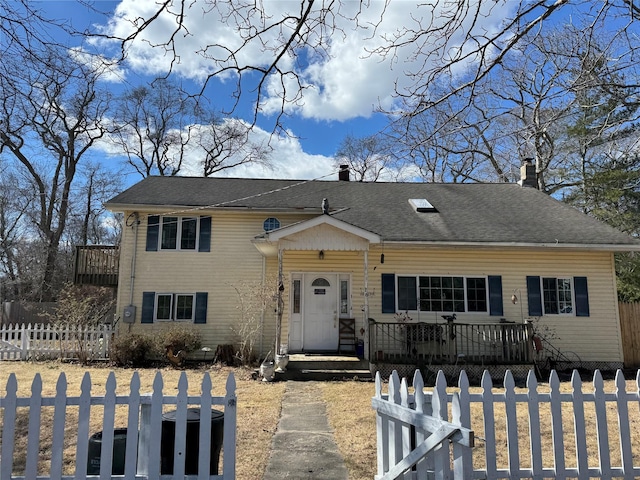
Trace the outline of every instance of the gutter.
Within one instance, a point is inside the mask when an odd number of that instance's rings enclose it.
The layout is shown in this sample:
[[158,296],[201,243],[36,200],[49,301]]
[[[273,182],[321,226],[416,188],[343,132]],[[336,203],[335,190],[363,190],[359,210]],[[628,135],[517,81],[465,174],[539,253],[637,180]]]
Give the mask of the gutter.
[[431,247],[435,249],[460,248],[490,249],[501,248],[533,249],[544,248],[563,250],[599,251],[616,252],[627,252],[640,251],[640,243],[636,244],[598,244],[556,243],[531,243],[509,242],[445,242],[447,243],[432,241],[396,241],[384,240],[385,246],[394,246],[422,248],[427,247]]

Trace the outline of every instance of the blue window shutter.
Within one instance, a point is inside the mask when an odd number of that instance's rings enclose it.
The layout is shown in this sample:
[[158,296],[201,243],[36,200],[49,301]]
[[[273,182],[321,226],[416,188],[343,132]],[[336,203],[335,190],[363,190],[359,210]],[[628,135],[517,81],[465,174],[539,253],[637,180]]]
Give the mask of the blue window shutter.
[[503,302],[502,285],[501,276],[488,276],[489,300],[489,312],[491,316],[503,316]]
[[382,274],[382,313],[396,313],[395,308],[395,274]]
[[576,316],[590,316],[589,308],[589,304],[587,282],[587,277],[574,277],[575,300],[576,302],[575,308],[575,312]]
[[202,324],[206,323],[207,310],[208,296],[208,292],[197,292],[196,295],[196,299],[195,312],[194,323],[198,324]]
[[528,305],[528,312],[529,316],[543,316],[542,305],[542,299],[540,283],[540,276],[527,276],[527,283]]
[[198,249],[200,253],[201,252],[210,252],[211,234],[211,216],[201,216],[200,219],[199,245]]
[[143,292],[143,296],[141,316],[141,323],[153,323],[154,315],[155,292]]
[[147,221],[146,251],[158,251],[159,224],[159,215],[149,215]]

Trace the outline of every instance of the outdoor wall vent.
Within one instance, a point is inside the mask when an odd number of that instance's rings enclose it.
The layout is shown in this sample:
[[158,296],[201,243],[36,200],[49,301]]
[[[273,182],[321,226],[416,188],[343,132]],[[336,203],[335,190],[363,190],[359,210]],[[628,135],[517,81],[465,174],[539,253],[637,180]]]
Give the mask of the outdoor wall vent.
[[426,199],[409,199],[410,204],[416,212],[437,212],[436,208]]

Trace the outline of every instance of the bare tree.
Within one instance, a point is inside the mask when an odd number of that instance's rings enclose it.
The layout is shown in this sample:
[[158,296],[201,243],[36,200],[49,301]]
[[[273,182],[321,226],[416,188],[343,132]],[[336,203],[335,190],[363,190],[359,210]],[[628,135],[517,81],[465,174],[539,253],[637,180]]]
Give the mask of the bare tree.
[[[63,22],[47,18],[29,0],[0,0],[0,56],[3,60],[17,58],[26,59],[30,62],[37,61],[39,52],[52,48],[59,48],[61,45],[55,33],[71,33],[69,26]],[[11,78],[13,71],[5,69],[0,69],[0,76],[7,76]],[[50,68],[55,68],[56,64],[52,64]]]
[[336,155],[336,166],[348,165],[351,172],[355,172],[355,180],[361,182],[367,181],[372,182],[380,180],[383,173],[388,173],[397,177],[398,173],[398,163],[392,149],[392,145],[383,135],[373,135],[365,137],[356,137],[352,135],[347,135],[341,142]]
[[[521,161],[526,158],[535,158],[538,187],[547,193],[566,192],[581,186],[591,164],[609,148],[624,150],[623,139],[633,135],[632,126],[640,113],[638,100],[640,91],[634,80],[638,78],[634,58],[617,55],[622,49],[615,36],[597,35],[585,28],[563,26],[522,38],[524,42],[503,59],[502,65],[487,79],[477,83],[471,100],[452,97],[414,117],[395,122],[396,136],[405,149],[404,157],[413,160],[426,181],[517,181]],[[444,84],[433,88],[435,94],[447,88]],[[462,110],[464,114],[451,117],[451,113]]]
[[204,101],[199,102],[177,85],[165,79],[157,79],[150,85],[136,88],[126,93],[119,99],[114,118],[114,134],[109,137],[126,156],[129,164],[143,177],[152,175],[171,176],[178,175],[188,167],[187,163],[193,161],[201,162],[201,171],[205,177],[216,172],[248,163],[259,163],[268,164],[269,146],[250,138],[251,128],[241,121],[230,119],[221,120],[216,114],[202,106]]
[[105,133],[103,122],[109,103],[109,94],[97,91],[100,72],[89,66],[77,62],[64,50],[49,48],[43,51],[19,58],[4,59],[0,68],[5,72],[0,77],[0,152],[8,154],[31,184],[35,193],[32,197],[32,220],[37,227],[46,255],[39,290],[41,300],[49,300],[53,298],[59,248],[67,223],[73,186],[79,164],[89,150]]
[[[621,39],[625,39],[630,53],[639,51],[632,29],[637,28],[640,8],[633,0],[612,0],[604,3],[591,0],[495,0],[432,2],[419,2],[417,11],[405,15],[392,32],[385,34],[377,30],[389,9],[389,1],[301,0],[288,2],[287,8],[273,12],[268,2],[243,2],[235,0],[207,0],[199,3],[183,0],[156,1],[156,8],[143,18],[131,19],[131,29],[125,34],[106,31],[100,35],[121,42],[123,59],[131,42],[144,41],[146,32],[160,19],[174,26],[154,46],[173,59],[172,67],[180,61],[179,40],[192,34],[185,20],[191,15],[215,15],[237,32],[240,41],[233,45],[215,43],[202,45],[198,53],[211,64],[203,89],[213,77],[236,81],[235,106],[247,96],[255,106],[254,123],[264,99],[276,93],[282,106],[275,120],[275,128],[283,128],[281,122],[288,106],[301,101],[309,84],[301,68],[312,59],[327,59],[332,42],[338,41],[348,29],[361,29],[368,32],[365,48],[373,55],[396,64],[407,58],[412,60],[402,68],[408,81],[398,83],[396,94],[404,105],[399,113],[411,118],[454,97],[468,100],[456,103],[457,109],[447,117],[451,121],[469,106],[479,84],[500,69],[507,55],[533,36],[541,34],[549,24],[568,13],[592,26],[616,25]],[[451,88],[433,90],[445,79]],[[502,19],[488,26],[485,20],[492,17]]]
[[202,163],[203,175],[207,177],[219,171],[230,169],[246,164],[260,164],[266,166],[270,165],[271,148],[266,141],[251,138],[251,126],[235,119],[226,119],[219,122],[214,116],[203,127],[197,142],[198,150],[204,152]]
[[90,162],[79,170],[78,183],[74,189],[72,208],[69,218],[68,231],[65,236],[71,245],[108,244],[114,244],[119,242],[120,227],[112,214],[107,212],[103,205],[107,201],[113,197],[122,190],[122,183],[117,172],[106,169],[104,165],[96,162]]
[[[180,62],[179,44],[181,39],[193,35],[187,25],[186,19],[191,15],[209,15],[232,27],[237,34],[238,42],[234,45],[220,43],[202,44],[197,52],[211,64],[202,85],[202,94],[213,79],[223,79],[227,82],[234,82],[233,105],[224,113],[229,116],[242,101],[247,101],[255,106],[252,126],[256,123],[262,103],[275,92],[282,105],[274,120],[274,129],[289,134],[281,122],[286,115],[286,107],[302,100],[304,92],[310,86],[295,66],[308,62],[309,58],[327,58],[330,43],[342,33],[341,22],[347,22],[357,26],[360,13],[369,6],[369,1],[354,2],[322,0],[299,0],[286,5],[285,9],[274,15],[272,11],[273,2],[249,2],[233,0],[206,0],[201,3],[183,0],[162,0],[155,3],[155,7],[143,18],[131,19],[131,27],[127,33],[113,32],[107,29],[91,35],[118,42],[121,47],[121,59],[125,59],[131,44],[137,41],[151,43],[144,36],[159,21],[173,26],[166,31],[165,39],[153,43],[153,47],[171,59],[170,71]],[[368,24],[364,27],[368,29],[373,26]]]
[[25,233],[25,220],[30,205],[20,190],[16,177],[4,168],[0,177],[0,282],[4,288],[0,288],[1,298],[19,299],[23,290],[21,271],[22,271],[21,259],[19,253],[27,237]]
[[111,137],[126,156],[130,165],[144,178],[153,174],[173,176],[179,173],[185,158],[187,145],[191,138],[193,113],[197,105],[195,101],[165,79],[157,79],[152,85],[138,87],[124,94],[119,100],[114,114],[115,134]]

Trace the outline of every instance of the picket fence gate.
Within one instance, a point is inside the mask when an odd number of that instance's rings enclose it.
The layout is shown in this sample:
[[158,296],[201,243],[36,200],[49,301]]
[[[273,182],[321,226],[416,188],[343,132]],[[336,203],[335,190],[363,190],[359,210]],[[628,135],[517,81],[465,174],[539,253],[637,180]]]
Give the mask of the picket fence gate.
[[54,325],[50,324],[10,324],[0,326],[0,360],[17,360],[63,358],[76,358],[83,354],[89,360],[103,360],[108,358],[113,329],[111,325],[107,324],[95,326]]
[[[628,480],[640,478],[640,467],[635,466],[631,432],[640,429],[640,371],[636,377],[633,390],[628,391],[622,370],[616,373],[614,392],[605,392],[603,377],[599,371],[594,371],[592,391],[583,392],[583,385],[577,370],[572,373],[570,391],[563,390],[557,372],[551,372],[548,386],[541,391],[533,371],[528,374],[526,389],[517,389],[512,372],[506,371],[502,390],[495,392],[490,374],[485,371],[481,381],[481,393],[472,393],[465,371],[460,372],[457,390],[448,394],[445,375],[439,371],[433,391],[425,391],[422,377],[417,370],[412,381],[416,394],[410,394],[406,378],[401,381],[395,370],[388,381],[388,394],[383,395],[380,374],[376,374],[375,394],[371,404],[377,412],[377,480],[404,479],[525,479],[606,479],[621,478]],[[612,453],[620,460],[619,465],[612,465]],[[483,438],[472,427],[474,423],[482,430]],[[497,460],[506,454],[504,465]],[[525,432],[526,441],[517,439]]]
[[[64,372],[58,378],[55,397],[43,397],[41,376],[37,374],[32,382],[31,397],[17,397],[18,384],[14,373],[9,376],[6,387],[6,396],[0,399],[0,411],[2,415],[2,442],[0,452],[0,479],[5,480],[37,479],[42,480],[73,480],[122,478],[132,480],[183,479],[235,480],[236,452],[236,386],[234,374],[230,373],[226,381],[226,392],[224,396],[211,396],[212,383],[208,373],[204,374],[201,384],[201,396],[188,395],[188,383],[186,373],[182,372],[178,382],[177,395],[163,395],[163,377],[159,371],[154,378],[152,394],[141,394],[139,374],[135,372],[131,379],[129,396],[116,395],[116,379],[112,371],[107,378],[104,396],[92,396],[91,379],[88,371],[83,377],[80,397],[67,397],[67,382]],[[185,461],[187,446],[187,408],[200,408],[199,439],[211,438],[211,424],[212,406],[223,406],[222,475],[210,475],[210,442],[199,441],[198,475],[185,475]],[[175,406],[175,441],[173,459],[173,475],[161,473],[161,445],[163,417],[163,406]],[[119,426],[126,429],[124,475],[112,475],[115,418],[117,406],[127,409],[127,424]],[[87,475],[92,407],[98,408],[102,417],[102,433],[99,475]],[[26,452],[17,452],[24,455],[24,471],[14,474],[14,447],[19,425],[23,425],[28,422]],[[73,474],[69,475],[63,472],[65,443],[65,432],[71,430],[75,445]],[[40,445],[40,433],[43,428],[51,431],[51,445]],[[46,408],[53,411],[52,421],[43,423],[41,418]],[[77,423],[70,422],[67,416],[72,407],[77,413]],[[44,472],[41,451],[50,451],[50,458],[43,462],[49,473]]]

